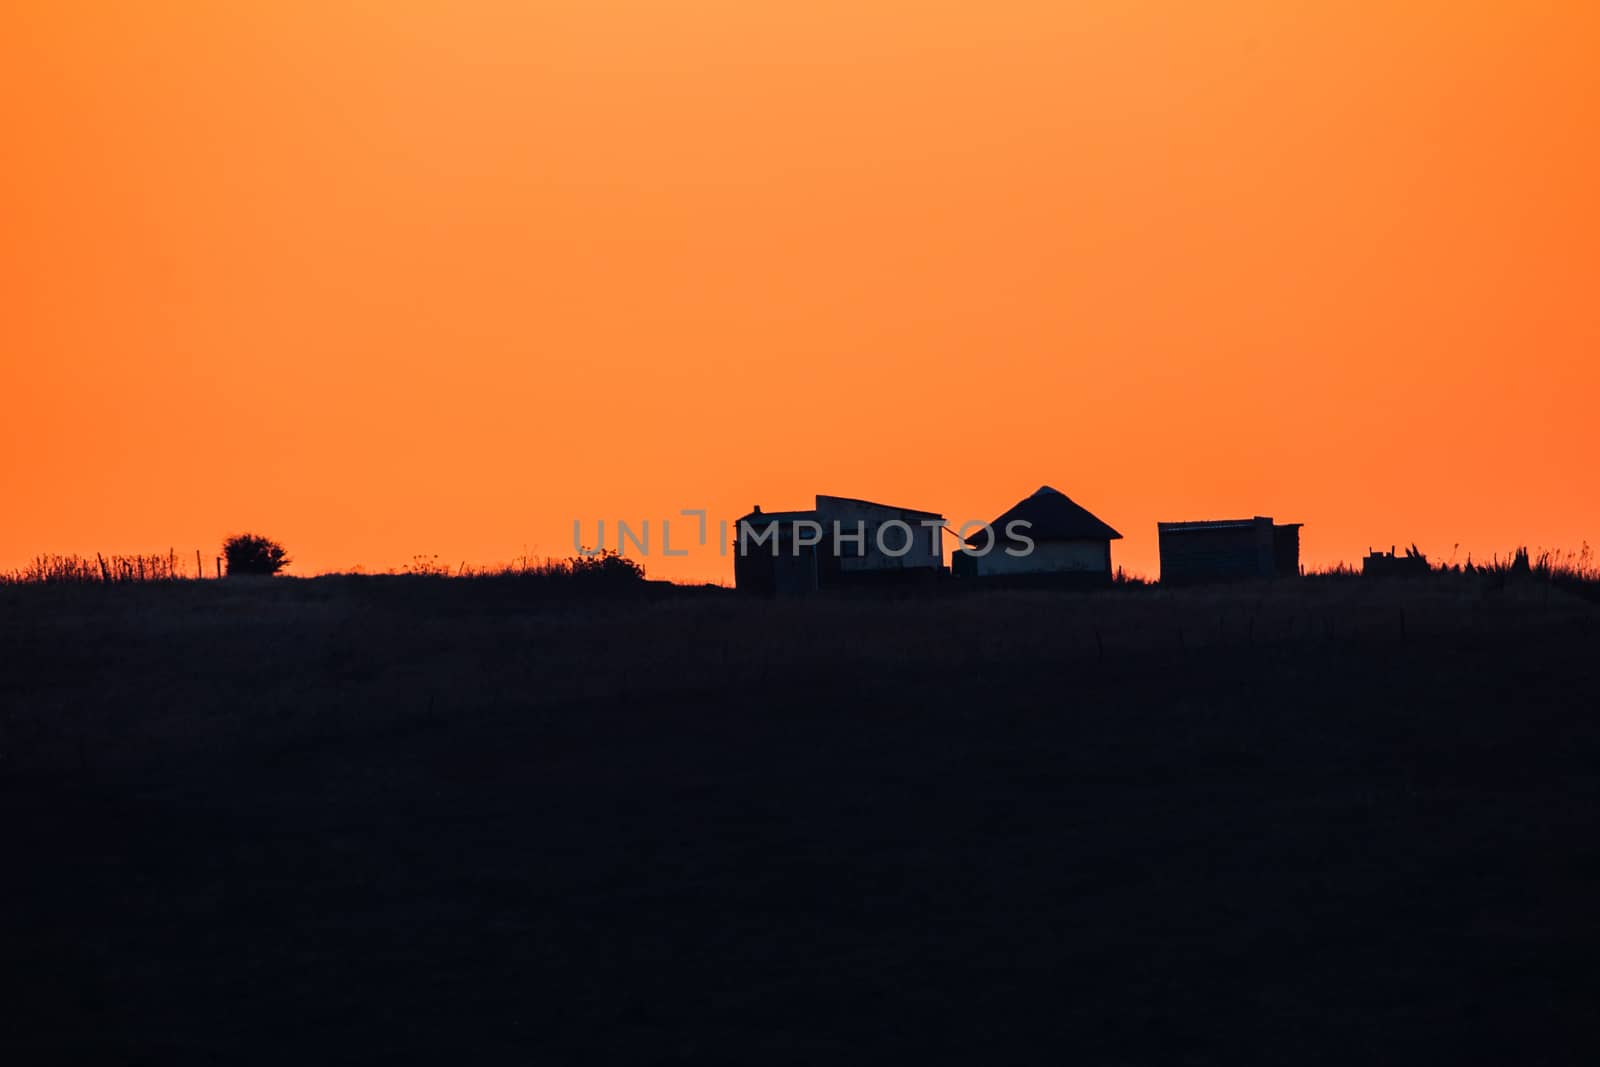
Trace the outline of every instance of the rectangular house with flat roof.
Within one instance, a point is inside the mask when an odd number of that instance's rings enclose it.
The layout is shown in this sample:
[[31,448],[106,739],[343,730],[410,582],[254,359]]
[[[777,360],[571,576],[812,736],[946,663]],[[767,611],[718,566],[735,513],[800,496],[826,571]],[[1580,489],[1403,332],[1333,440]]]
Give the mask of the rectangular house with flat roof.
[[1299,575],[1299,523],[1275,524],[1270,517],[1257,516],[1249,519],[1158,523],[1160,563],[1160,581],[1164,584],[1189,584],[1292,577]]

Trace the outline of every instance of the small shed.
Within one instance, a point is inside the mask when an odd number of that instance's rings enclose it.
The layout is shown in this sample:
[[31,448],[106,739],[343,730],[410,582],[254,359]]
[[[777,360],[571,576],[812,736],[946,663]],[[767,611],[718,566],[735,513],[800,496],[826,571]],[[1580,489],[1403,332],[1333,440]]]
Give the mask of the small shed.
[[1162,584],[1186,584],[1294,577],[1299,575],[1299,523],[1276,524],[1271,517],[1256,516],[1248,519],[1213,520],[1157,523]]
[[1425,554],[1413,543],[1404,554],[1398,554],[1394,545],[1387,553],[1370,549],[1368,555],[1364,558],[1362,571],[1363,577],[1387,577],[1425,575],[1431,572],[1431,566]]

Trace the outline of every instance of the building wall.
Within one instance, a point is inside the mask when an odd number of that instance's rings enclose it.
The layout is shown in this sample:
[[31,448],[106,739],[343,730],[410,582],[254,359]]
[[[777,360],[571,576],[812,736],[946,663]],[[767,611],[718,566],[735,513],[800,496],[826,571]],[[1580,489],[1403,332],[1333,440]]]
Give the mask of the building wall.
[[814,592],[819,588],[818,561],[816,549],[810,546],[802,546],[798,555],[784,554],[770,560],[773,565],[773,593],[778,596],[799,596]]
[[1161,581],[1166,584],[1294,576],[1298,574],[1298,527],[1293,525],[1275,526],[1270,518],[1256,517],[1253,521],[1241,524],[1159,530]]
[[978,577],[1034,574],[1097,573],[1110,574],[1110,542],[1105,540],[1077,541],[1036,541],[1032,552],[1028,556],[1018,557],[1006,555],[1003,537],[987,555],[973,560]]
[[771,558],[755,552],[747,556],[741,553],[736,539],[733,546],[735,586],[739,591],[761,595],[772,595],[775,591],[775,567]]
[[1296,524],[1286,524],[1273,526],[1275,567],[1277,577],[1293,577],[1300,575],[1300,550],[1299,539],[1300,527]]
[[[777,513],[741,520],[734,543],[735,586],[740,590],[762,595],[793,596],[836,585],[934,579],[942,568],[942,533],[919,524],[930,515],[843,498],[818,496],[815,511]],[[912,537],[905,553],[898,556],[882,552],[877,545],[877,532],[882,525],[897,518],[908,526]],[[833,523],[837,521],[846,534],[853,534],[859,521],[864,535],[859,553],[853,541],[842,544],[845,556],[834,555]],[[822,526],[822,540],[815,545],[798,545],[799,522],[813,520]],[[745,528],[758,534],[775,527],[777,552],[774,556],[772,540],[757,545],[751,536],[748,554],[739,550]],[[893,529],[885,536],[890,548],[898,549],[905,540],[904,531]]]
[[775,541],[764,541],[757,546],[752,539],[747,553],[740,551],[741,539],[736,539],[733,544],[735,585],[740,591],[763,595],[793,596],[815,591],[819,586],[819,560],[816,546],[796,546],[793,519],[785,518],[750,524],[741,522],[739,529],[741,537],[746,526],[750,527],[753,533],[763,533],[771,524],[776,526]]
[[[863,523],[865,537],[860,555],[853,542],[843,542],[839,568],[845,574],[890,570],[921,569],[940,569],[943,561],[942,534],[918,524],[930,516],[892,507],[835,497],[817,496],[817,518],[824,526],[824,540],[819,550],[831,553],[833,546],[833,524],[836,520],[847,535],[855,533],[857,522]],[[913,534],[909,549],[904,555],[897,557],[880,552],[877,545],[878,530],[883,524],[896,519],[906,523]],[[892,529],[884,537],[890,548],[898,549],[904,538],[903,531]]]

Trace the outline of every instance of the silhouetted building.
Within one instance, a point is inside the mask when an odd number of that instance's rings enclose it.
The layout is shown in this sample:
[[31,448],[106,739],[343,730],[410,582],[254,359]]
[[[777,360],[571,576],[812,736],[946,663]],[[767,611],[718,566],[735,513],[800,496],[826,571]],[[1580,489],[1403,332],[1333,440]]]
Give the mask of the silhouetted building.
[[1002,580],[1009,584],[1108,584],[1111,580],[1111,542],[1123,535],[1060,492],[1047,484],[994,519],[986,530],[980,530],[965,538],[965,547],[952,555],[952,572],[955,576]]
[[937,513],[836,496],[817,495],[815,509],[764,513],[758,506],[736,522],[735,583],[739,590],[768,595],[795,595],[848,585],[889,584],[934,580],[942,569],[943,550],[940,540],[944,519]]
[[1293,577],[1299,575],[1299,523],[1275,524],[1270,517],[1257,516],[1249,519],[1158,523],[1161,580],[1162,584],[1179,584]]
[[1367,577],[1388,577],[1425,574],[1430,573],[1431,568],[1425,555],[1413,543],[1405,554],[1397,554],[1394,545],[1388,553],[1370,550],[1363,562],[1363,575]]

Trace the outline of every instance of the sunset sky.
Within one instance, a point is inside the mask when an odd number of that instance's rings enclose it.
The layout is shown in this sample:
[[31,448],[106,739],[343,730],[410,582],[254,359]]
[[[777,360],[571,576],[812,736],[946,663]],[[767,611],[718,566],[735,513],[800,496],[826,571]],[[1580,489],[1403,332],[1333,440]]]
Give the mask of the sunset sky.
[[[658,0],[200,3],[15,0],[1,13],[0,356],[0,569],[45,552],[206,552],[244,528],[283,540],[298,572],[403,566],[419,553],[453,564],[571,553],[572,520],[652,520],[703,507],[716,519],[839,493],[984,520],[1049,482],[1122,531],[1114,562],[1154,576],[1157,521],[1263,515],[1304,523],[1303,562],[1318,566],[1411,540],[1435,556],[1600,543],[1600,3],[1227,0],[1215,3]],[[686,559],[645,561],[655,577],[731,581],[730,561],[699,547]]]

